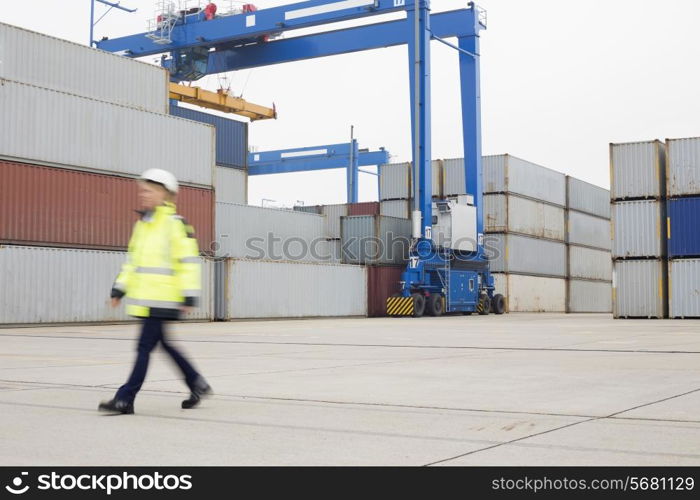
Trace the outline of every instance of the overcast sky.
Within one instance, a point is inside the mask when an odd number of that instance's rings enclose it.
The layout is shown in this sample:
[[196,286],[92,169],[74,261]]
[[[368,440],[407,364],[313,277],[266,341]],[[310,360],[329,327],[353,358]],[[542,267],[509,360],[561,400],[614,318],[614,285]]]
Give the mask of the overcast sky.
[[[700,71],[697,66],[700,59],[700,3],[696,0],[586,0],[482,0],[479,4],[488,11],[488,29],[481,36],[483,147],[484,154],[509,153],[605,187],[609,186],[608,143],[700,135]],[[263,149],[320,145],[348,141],[351,123],[362,148],[386,147],[397,161],[408,161],[411,154],[407,48],[398,47],[261,68],[227,74],[233,91],[256,103],[277,106],[279,119],[254,123],[250,127],[250,144]],[[462,157],[457,52],[434,41],[432,51],[433,127],[433,158]],[[34,0],[27,2],[2,0],[1,21],[86,44],[88,36],[90,0]],[[276,200],[277,204],[345,202],[344,171],[331,171],[252,177],[249,182],[249,203],[259,204],[262,198]],[[113,37],[145,31],[146,20],[153,15],[155,0],[121,0],[122,4],[140,9],[134,15],[112,11],[96,28],[97,37]],[[376,200],[376,177],[360,174],[360,200]],[[434,12],[466,7],[466,0],[432,0]],[[258,8],[289,4],[291,0],[256,0]],[[220,80],[214,75],[199,83],[205,88],[216,89]]]

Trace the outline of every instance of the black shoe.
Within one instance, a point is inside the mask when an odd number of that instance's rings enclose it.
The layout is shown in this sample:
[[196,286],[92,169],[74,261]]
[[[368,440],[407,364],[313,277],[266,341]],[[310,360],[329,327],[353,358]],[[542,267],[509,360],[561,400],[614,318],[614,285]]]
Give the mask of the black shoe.
[[116,415],[119,414],[134,414],[134,408],[133,403],[127,403],[129,402],[113,399],[108,401],[104,401],[99,404],[98,409],[100,412],[104,412]]
[[190,396],[188,399],[182,401],[181,407],[184,409],[190,409],[195,407],[199,405],[202,397],[212,394],[212,390],[210,386],[200,377],[194,385],[194,388],[192,388]]

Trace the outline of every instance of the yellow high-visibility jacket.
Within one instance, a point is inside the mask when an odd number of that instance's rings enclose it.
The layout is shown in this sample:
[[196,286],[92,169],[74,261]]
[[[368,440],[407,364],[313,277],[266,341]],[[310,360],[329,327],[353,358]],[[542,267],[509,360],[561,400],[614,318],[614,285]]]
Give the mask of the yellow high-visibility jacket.
[[158,317],[166,319],[178,319],[180,306],[195,306],[201,290],[200,277],[200,261],[198,247],[192,227],[187,225],[183,218],[176,214],[175,204],[167,202],[146,214],[135,224],[128,246],[128,256],[113,286],[112,297],[126,297],[126,314],[137,317]]

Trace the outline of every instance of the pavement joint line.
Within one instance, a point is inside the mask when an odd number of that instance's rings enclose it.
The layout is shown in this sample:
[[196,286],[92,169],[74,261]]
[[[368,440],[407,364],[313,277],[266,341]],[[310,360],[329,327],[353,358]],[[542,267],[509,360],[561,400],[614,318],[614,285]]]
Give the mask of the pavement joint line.
[[[682,350],[623,349],[575,349],[564,347],[521,347],[451,346],[425,345],[366,344],[332,343],[288,342],[279,342],[212,340],[204,340],[173,338],[173,340],[185,343],[210,343],[233,344],[274,345],[291,345],[337,347],[362,347],[371,348],[375,347],[386,348],[427,349],[449,349],[482,350],[534,351],[547,352],[588,352],[611,353],[646,354],[700,354],[700,351]],[[29,338],[67,339],[94,340],[132,341],[136,338],[132,336],[123,338],[107,337],[35,335],[5,334],[0,332],[0,337],[5,336]]]
[[523,437],[477,450],[473,450],[462,454],[426,464],[424,466],[431,466],[451,461],[495,448],[520,442],[530,438],[537,437],[575,426],[595,421],[609,419],[630,411],[653,405],[690,394],[700,392],[700,388],[671,396],[623,410],[605,416],[589,418],[581,421],[572,423],[536,433]]

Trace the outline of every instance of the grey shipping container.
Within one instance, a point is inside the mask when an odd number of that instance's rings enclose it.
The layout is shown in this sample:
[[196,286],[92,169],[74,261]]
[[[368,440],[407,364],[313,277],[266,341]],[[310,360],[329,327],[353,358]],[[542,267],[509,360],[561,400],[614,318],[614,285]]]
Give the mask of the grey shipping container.
[[211,125],[215,127],[216,146],[215,159],[217,165],[236,168],[248,168],[248,123],[178,106],[170,105],[170,115],[190,120]]
[[215,190],[215,198],[217,202],[225,202],[241,204],[247,204],[248,175],[246,170],[218,166],[216,167]]
[[[379,183],[379,200],[408,199],[413,198],[412,185],[412,162],[406,163],[397,163],[381,165],[379,169],[380,178]],[[442,160],[433,160],[431,169],[432,197],[440,197],[442,193]]]
[[320,205],[315,205],[303,206],[299,205],[301,206],[295,206],[292,208],[296,211],[318,214],[322,214],[322,206]]
[[571,176],[566,176],[567,186],[567,208],[609,219],[610,217],[610,191],[601,187],[586,182]]
[[666,173],[667,179],[667,196],[672,197],[693,195],[700,195],[700,138],[686,138],[682,139],[666,139],[667,169]]
[[407,261],[411,235],[411,220],[384,216],[360,216],[342,217],[341,222],[341,240],[343,256],[343,262],[347,264],[403,264]]
[[613,283],[613,313],[615,318],[662,318],[667,317],[667,274],[666,263],[661,260],[619,260],[614,262]]
[[484,232],[509,232],[520,233],[545,238],[564,241],[566,236],[565,223],[565,209],[548,204],[512,195],[496,194],[483,196],[484,210]]
[[601,250],[573,245],[569,245],[568,252],[569,250],[569,270],[568,277],[572,278],[596,280],[611,281],[612,277],[612,265],[611,252],[606,250]]
[[[109,294],[115,279],[126,257],[125,252],[22,246],[0,246],[0,273],[3,285],[0,289],[0,324],[68,323],[81,322],[113,322],[133,319],[126,315],[122,306],[114,310],[109,304]],[[202,294],[199,305],[185,319],[213,319],[213,266],[210,260],[202,260]]]
[[562,207],[566,207],[566,188],[565,175],[555,171],[510,155],[487,156],[482,159],[483,193],[511,193],[554,204]]
[[569,279],[567,285],[567,312],[572,313],[610,313],[612,310],[612,285],[610,282],[588,281]]
[[216,203],[216,240],[218,244],[217,256],[222,257],[299,261],[329,261],[331,257],[327,240],[325,236],[325,216],[296,211],[226,203]]
[[495,291],[503,295],[506,299],[506,307],[509,312],[566,312],[566,279],[510,274],[494,273]]
[[664,144],[657,140],[641,142],[610,144],[611,200],[619,200],[641,198],[652,198],[656,199],[665,196],[665,149]]
[[665,203],[661,201],[649,200],[638,200],[634,201],[615,202],[612,206],[612,228],[613,237],[612,254],[613,258],[648,257],[662,257],[666,255],[665,228]]
[[572,244],[586,246],[608,250],[611,250],[611,225],[610,220],[574,211],[568,211],[568,236],[567,241]]
[[249,318],[326,317],[330,316],[367,316],[367,281],[366,268],[362,266],[292,262],[228,259],[227,266],[227,307],[225,313],[226,319]]
[[180,182],[207,187],[213,186],[214,166],[214,128],[210,126],[161,114],[143,111],[15,82],[0,82],[0,156],[16,161],[29,160],[33,163],[129,176],[139,175],[148,168],[161,168],[172,172]]
[[321,208],[321,212],[325,217],[325,238],[341,238],[341,217],[348,216],[348,208],[347,204],[332,204],[330,205],[323,205]]
[[489,234],[484,236],[485,250],[490,260],[490,268],[492,272],[498,272],[557,277],[566,277],[567,268],[566,264],[567,252],[565,243],[513,234]]
[[679,259],[668,261],[669,278],[669,313],[671,318],[696,318],[700,317],[700,259]]
[[380,202],[380,214],[382,215],[401,218],[410,218],[410,200],[386,200]]
[[166,114],[168,110],[168,90],[169,74],[163,67],[146,63],[6,24],[0,23],[0,79],[11,80],[103,101],[158,113]]

